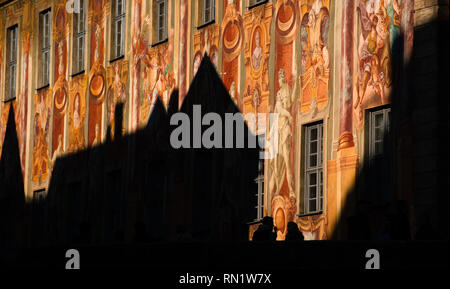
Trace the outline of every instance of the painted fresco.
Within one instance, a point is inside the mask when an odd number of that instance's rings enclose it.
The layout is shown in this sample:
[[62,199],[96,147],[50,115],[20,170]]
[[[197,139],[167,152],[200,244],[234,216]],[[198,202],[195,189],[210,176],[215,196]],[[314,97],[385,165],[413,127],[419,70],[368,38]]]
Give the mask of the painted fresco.
[[328,41],[329,35],[330,18],[329,1],[325,0],[307,0],[300,3],[301,19],[300,38],[301,54],[300,77],[302,86],[301,91],[301,112],[305,113],[316,108],[320,110],[324,108],[328,101],[328,97],[330,65],[330,57]]
[[193,40],[194,51],[193,66],[192,74],[194,78],[199,67],[205,53],[209,55],[214,65],[218,68],[218,51],[220,35],[220,25],[210,25],[204,28],[203,28],[194,35]]
[[245,62],[246,80],[244,90],[242,109],[244,113],[250,115],[247,119],[250,130],[254,133],[260,135],[266,133],[266,124],[263,119],[258,119],[258,113],[269,113],[269,61],[270,51],[269,53],[271,39],[270,34],[270,27],[272,19],[272,4],[268,3],[256,7],[246,12],[244,17],[245,33]]
[[[115,109],[117,104],[121,103],[125,105],[127,101],[127,95],[126,80],[128,73],[128,61],[116,61],[112,66],[108,68],[107,73],[107,79],[110,84],[107,91],[106,101],[107,119],[107,126],[110,128],[111,136],[114,137],[115,115]],[[122,136],[125,132],[125,117],[123,117],[122,132]]]
[[31,14],[31,3],[27,1],[23,9],[22,32],[22,54],[21,58],[22,62],[21,76],[22,84],[18,99],[18,110],[16,115],[17,119],[17,124],[19,148],[21,159],[21,163],[23,176],[25,176],[26,151],[27,133],[26,135],[27,125],[28,106],[29,90],[29,73],[31,64],[30,59],[31,37],[32,33]]
[[53,110],[52,151],[52,164],[64,149],[65,129],[64,131],[66,110],[68,101],[68,91],[69,93],[68,83],[66,79],[67,58],[67,45],[66,36],[68,33],[67,26],[67,15],[65,7],[65,1],[60,1],[57,5],[53,31],[55,52],[55,65],[54,69],[55,83],[53,89]]
[[136,0],[133,4],[132,43],[133,60],[131,66],[132,78],[131,119],[130,126],[133,130],[138,127],[146,124],[151,111],[158,96],[167,108],[170,95],[175,86],[175,79],[173,71],[170,71],[170,65],[173,54],[173,29],[170,29],[168,42],[152,47],[152,18],[144,13],[147,3],[140,0]]
[[[239,3],[234,4],[232,0],[224,1],[225,14],[222,23],[223,67],[222,65],[223,77],[223,81],[237,107],[242,110],[241,100],[239,94],[239,57],[244,41],[244,33],[243,20],[241,14],[240,15]],[[211,61],[217,66],[214,62],[218,53],[216,52],[215,45],[211,49]],[[260,49],[260,57],[262,60],[263,52],[261,46]]]
[[89,12],[93,16],[89,23],[91,28],[91,47],[90,51],[91,67],[89,75],[89,108],[88,131],[88,143],[90,146],[95,145],[101,142],[103,133],[102,126],[102,108],[106,92],[106,71],[103,64],[105,40],[104,41],[105,33],[104,25],[105,20],[104,7],[104,0],[96,0],[89,3],[91,4]]
[[[359,18],[358,25],[359,31],[357,47],[357,81],[355,85],[357,98],[355,97],[353,105],[355,112],[355,116],[358,129],[362,129],[363,121],[363,113],[364,109],[380,105],[383,105],[391,102],[391,94],[393,83],[393,73],[392,71],[393,59],[401,59],[403,47],[406,42],[406,55],[409,54],[412,48],[412,36],[410,27],[413,22],[413,17],[412,13],[414,5],[414,1],[400,0],[359,0],[357,4],[357,9]],[[405,27],[407,31],[405,39],[405,43],[400,43],[396,40],[405,32]]]
[[50,172],[50,152],[49,148],[50,140],[50,120],[51,114],[52,94],[50,89],[41,89],[34,97],[34,114],[33,129],[34,131],[32,167],[32,181],[35,186],[40,187],[47,184],[45,183],[49,180]]
[[71,152],[84,149],[86,144],[85,139],[85,131],[86,107],[86,103],[87,75],[83,75],[72,79],[70,83],[69,99],[68,122],[69,140],[68,151]]
[[294,220],[297,204],[295,191],[294,174],[295,129],[298,101],[298,96],[297,65],[294,59],[294,42],[299,24],[299,8],[297,4],[291,1],[278,1],[276,5],[275,28],[275,47],[276,51],[275,56],[275,71],[276,75],[273,112],[279,114],[278,121],[278,131],[269,133],[278,133],[279,136],[277,156],[269,161],[268,193],[271,199],[271,214],[274,218],[274,222],[279,229],[277,239],[282,240],[285,236],[288,222]]
[[189,35],[188,30],[189,32],[188,21],[188,13],[186,13],[189,9],[189,0],[180,0],[180,5],[179,9],[180,15],[180,25],[179,29],[180,37],[179,44],[180,48],[179,61],[180,62],[178,75],[179,83],[179,107],[181,107],[185,96],[187,92],[187,70],[188,64],[187,60],[188,50],[187,36]]
[[[1,158],[3,144],[5,131],[6,122],[3,119],[3,107],[1,103],[0,106],[0,156]],[[0,31],[0,87],[4,87],[2,81],[3,80],[2,75],[3,59],[3,33],[4,32]],[[0,27],[4,27],[4,22],[3,17],[1,17],[0,20]],[[2,94],[2,92],[0,92],[0,97]]]

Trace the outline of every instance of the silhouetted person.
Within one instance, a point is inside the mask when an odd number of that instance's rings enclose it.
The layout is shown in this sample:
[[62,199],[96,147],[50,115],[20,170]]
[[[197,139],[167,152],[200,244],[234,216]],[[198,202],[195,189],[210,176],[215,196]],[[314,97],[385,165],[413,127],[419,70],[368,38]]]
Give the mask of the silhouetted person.
[[268,216],[267,216],[263,218],[262,223],[254,233],[253,236],[252,241],[275,241],[277,236],[276,231],[276,227],[274,227],[273,222],[273,218]]
[[300,240],[304,240],[304,236],[302,232],[299,230],[298,225],[294,222],[290,221],[292,222],[288,222],[287,229],[287,233],[285,239],[287,241]]

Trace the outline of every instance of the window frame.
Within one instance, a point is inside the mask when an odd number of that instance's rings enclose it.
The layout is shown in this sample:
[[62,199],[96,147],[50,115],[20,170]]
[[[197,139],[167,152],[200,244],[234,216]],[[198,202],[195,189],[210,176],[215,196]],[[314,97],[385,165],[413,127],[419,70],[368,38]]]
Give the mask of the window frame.
[[[205,25],[215,22],[215,0],[203,0],[202,18],[203,22],[202,24]],[[208,9],[209,11],[209,17],[210,18],[206,19],[206,13]],[[209,8],[206,7],[207,3],[209,3]]]
[[[257,201],[255,206],[254,209],[256,209],[257,213],[256,214],[256,218],[252,221],[256,222],[261,220],[264,216],[264,206],[265,204],[264,199],[265,195],[264,192],[265,186],[264,188],[265,183],[264,179],[265,175],[265,159],[260,158],[258,161],[258,175],[254,180],[257,186],[257,190],[255,196]],[[262,135],[258,135],[260,136],[256,137],[260,140],[264,140],[265,142],[265,134]],[[264,146],[263,144],[260,148],[260,152],[264,153]]]
[[[6,46],[5,79],[5,91],[4,102],[7,102],[13,100],[17,97],[17,88],[18,76],[17,78],[18,70],[18,63],[19,43],[18,39],[19,37],[19,33],[18,24],[10,25],[6,30],[6,38],[7,36]],[[11,36],[12,32],[14,36],[14,41],[12,41]]]
[[[39,28],[38,49],[40,57],[37,59],[39,60],[38,67],[38,90],[50,86],[50,75],[51,53],[51,49],[52,35],[51,31],[52,27],[52,12],[51,8],[48,8],[39,12]],[[47,16],[48,16],[47,26],[45,21]],[[48,57],[44,57],[45,54]]]
[[[126,21],[126,8],[127,10],[126,0],[116,0],[112,2],[111,9],[112,9],[111,18],[111,32],[112,36],[111,47],[111,58],[110,62],[123,58],[125,55],[125,43]],[[121,4],[121,10],[119,14],[119,1]],[[120,44],[117,42],[120,34]],[[118,23],[120,23],[120,29],[117,28],[119,27]]]
[[[390,119],[391,107],[380,107],[376,109],[369,111],[369,141],[368,139],[369,147],[369,158],[371,162],[376,159],[383,155],[384,151],[384,140],[386,133],[390,133]],[[382,126],[375,126],[376,121],[375,118],[379,115],[383,115],[382,122]],[[376,136],[376,132],[375,132],[377,128],[382,128],[381,139],[377,141]],[[381,143],[382,152],[378,153],[376,151],[376,142]]]
[[[304,126],[304,159],[303,164],[304,168],[303,173],[304,182],[303,197],[303,211],[301,215],[321,214],[325,208],[323,182],[323,138],[323,121],[319,121]],[[314,167],[310,163],[310,157],[315,154],[317,155],[316,164]],[[317,129],[317,136],[315,140],[311,140],[311,132],[313,129]],[[316,152],[312,153],[310,151],[312,142],[317,142],[316,147]],[[310,175],[316,174],[316,179],[315,184],[310,184]],[[310,197],[311,188],[315,186],[315,197]],[[315,210],[310,209],[310,202],[315,200]]]
[[[153,46],[166,42],[168,39],[168,1],[166,0],[156,0],[156,6],[155,4],[156,9],[155,13],[156,19],[156,28],[155,32],[156,36],[155,38],[156,40],[154,44],[151,46]],[[161,14],[161,10],[160,7],[161,3],[164,3],[164,14]],[[160,32],[162,29],[163,33],[162,37],[160,37]],[[163,16],[163,23],[161,23],[161,16]]]
[[[85,72],[86,60],[85,62],[86,50],[86,37],[87,33],[86,25],[87,21],[86,4],[86,0],[80,0],[80,13],[73,13],[73,46],[72,67],[72,76],[75,76],[84,72]],[[80,39],[82,43],[80,46]],[[82,22],[82,24],[79,23]]]
[[250,0],[248,1],[249,5],[247,7],[248,10],[250,10],[256,7],[267,3],[269,1],[267,0]]
[[[370,202],[374,204],[381,205],[385,204],[389,202],[389,193],[393,188],[394,184],[394,180],[392,175],[395,171],[395,160],[391,128],[392,122],[390,105],[385,105],[366,110],[365,121],[366,125],[365,136],[365,157],[368,158],[368,168],[364,176],[365,181],[368,184],[372,184],[366,190],[364,197]],[[376,127],[376,116],[380,115],[382,116],[382,124]],[[375,132],[376,128],[383,128],[378,139]],[[381,150],[377,152],[377,142],[381,144],[378,146]]]

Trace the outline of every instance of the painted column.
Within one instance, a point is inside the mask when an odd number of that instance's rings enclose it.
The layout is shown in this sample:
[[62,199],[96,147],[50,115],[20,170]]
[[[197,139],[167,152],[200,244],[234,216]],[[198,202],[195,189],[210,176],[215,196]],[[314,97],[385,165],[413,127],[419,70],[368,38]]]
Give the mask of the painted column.
[[340,98],[340,115],[339,138],[339,143],[338,150],[354,146],[352,131],[352,107],[353,97],[352,93],[353,87],[353,81],[352,79],[353,71],[352,67],[353,63],[353,50],[354,44],[353,40],[354,14],[354,0],[344,0],[343,2],[342,28],[341,51],[341,61]]
[[188,24],[188,0],[181,0],[180,7],[180,19],[181,17],[180,26],[180,52],[179,50],[180,55],[179,60],[180,58],[179,75],[179,105],[180,107],[187,92],[187,84],[186,86],[187,77],[186,73],[187,69],[187,46]]
[[[353,89],[353,52],[354,44],[353,40],[354,18],[354,0],[343,0],[343,6],[341,44],[341,66],[340,93],[339,142],[335,169],[337,174],[334,173],[334,163],[328,162],[331,167],[329,179],[336,176],[335,181],[330,180],[329,188],[327,196],[327,204],[329,212],[328,221],[329,226],[328,231],[330,237],[334,239],[345,239],[347,235],[345,223],[348,217],[350,210],[353,206],[353,194],[357,169],[358,163],[358,156],[355,152],[355,148],[353,138],[352,107],[353,97],[352,93]],[[335,185],[335,189],[331,188]]]

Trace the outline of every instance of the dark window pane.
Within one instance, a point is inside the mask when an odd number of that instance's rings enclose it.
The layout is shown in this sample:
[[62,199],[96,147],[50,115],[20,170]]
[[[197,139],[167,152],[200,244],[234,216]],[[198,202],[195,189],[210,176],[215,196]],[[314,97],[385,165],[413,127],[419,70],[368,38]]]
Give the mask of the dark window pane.
[[312,141],[317,140],[317,136],[318,136],[317,132],[317,128],[312,128],[310,132],[310,140]]
[[315,199],[317,197],[317,193],[316,186],[310,186],[309,191],[309,195],[310,199]]
[[317,183],[317,175],[314,171],[314,173],[310,173],[309,176],[309,185],[316,185]]
[[316,200],[310,200],[309,203],[309,211],[312,212],[316,211],[317,210],[316,207]]
[[309,166],[312,167],[318,166],[317,165],[317,154],[312,154],[314,155],[310,155],[310,162]]
[[310,153],[317,153],[317,141],[312,141],[310,144]]
[[382,127],[383,125],[383,114],[376,114],[375,117],[375,127]]

